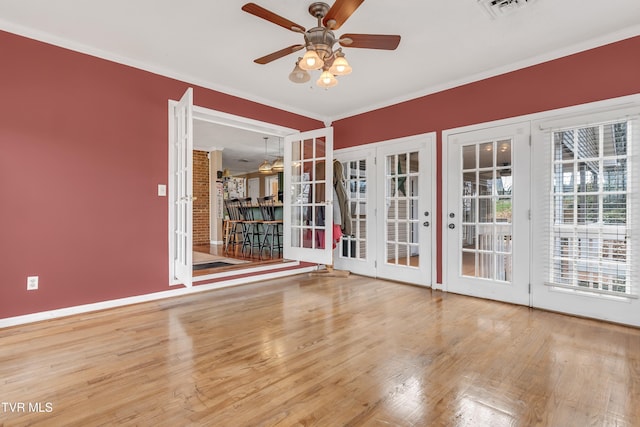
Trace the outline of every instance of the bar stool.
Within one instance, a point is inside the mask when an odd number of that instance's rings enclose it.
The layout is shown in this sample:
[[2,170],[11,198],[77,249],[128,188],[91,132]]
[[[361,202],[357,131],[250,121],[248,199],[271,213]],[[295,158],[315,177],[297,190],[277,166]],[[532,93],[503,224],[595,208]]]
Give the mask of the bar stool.
[[229,218],[228,223],[228,232],[225,237],[225,253],[228,253],[230,248],[233,248],[232,253],[236,252],[237,248],[242,246],[243,241],[244,229],[240,208],[240,203],[238,199],[228,199],[224,201],[225,209]]
[[261,231],[263,221],[255,218],[253,213],[252,198],[248,196],[248,198],[239,199],[240,209],[242,218],[243,234],[242,252],[244,255],[246,249],[252,256],[254,248],[259,251],[260,247]]
[[282,252],[282,243],[283,221],[282,219],[276,219],[275,208],[275,201],[274,196],[268,196],[263,198],[258,198],[258,202],[263,219],[264,236],[260,246],[260,254],[262,255],[265,249],[269,249],[270,258],[273,258],[273,253],[276,249],[281,256]]

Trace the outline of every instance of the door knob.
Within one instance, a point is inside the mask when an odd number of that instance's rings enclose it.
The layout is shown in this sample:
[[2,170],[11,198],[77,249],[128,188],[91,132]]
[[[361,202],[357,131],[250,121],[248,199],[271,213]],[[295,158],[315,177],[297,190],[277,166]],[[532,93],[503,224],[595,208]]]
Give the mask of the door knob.
[[448,225],[449,229],[453,229],[455,228],[455,224],[451,223]]
[[429,221],[426,221],[422,224],[426,227],[429,227],[430,224]]

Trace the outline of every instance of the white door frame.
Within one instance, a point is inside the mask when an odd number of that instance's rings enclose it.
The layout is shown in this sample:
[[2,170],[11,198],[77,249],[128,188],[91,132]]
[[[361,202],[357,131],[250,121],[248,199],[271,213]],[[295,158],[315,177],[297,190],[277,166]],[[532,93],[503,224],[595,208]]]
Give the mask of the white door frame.
[[[193,105],[193,119],[229,126],[262,134],[266,134],[281,137],[299,132],[298,129],[290,128],[266,122],[248,118]],[[172,206],[168,202],[169,218],[168,226],[169,244],[168,258],[169,262],[169,285],[174,286],[182,283],[175,278],[175,273],[173,264],[173,255],[175,251],[175,240],[172,236],[172,231],[173,211]],[[172,100],[168,100],[169,122],[169,149],[171,149],[173,134],[173,110],[178,101]],[[198,276],[198,280],[208,280],[213,278],[217,278],[237,275],[237,272],[227,271],[212,275]],[[269,270],[271,268],[267,266],[244,269],[243,273],[250,273]],[[172,172],[172,165],[169,161],[168,170],[168,182],[171,182]]]

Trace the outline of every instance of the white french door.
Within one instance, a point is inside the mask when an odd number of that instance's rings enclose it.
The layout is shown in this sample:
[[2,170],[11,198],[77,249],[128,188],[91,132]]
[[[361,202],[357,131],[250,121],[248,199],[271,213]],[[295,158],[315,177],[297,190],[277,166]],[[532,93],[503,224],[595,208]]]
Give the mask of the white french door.
[[446,165],[447,177],[445,222],[443,232],[446,243],[446,272],[445,289],[452,292],[520,304],[529,305],[530,199],[530,127],[529,122],[448,135]]
[[170,216],[170,235],[173,240],[170,244],[172,265],[172,280],[183,284],[188,287],[192,286],[192,243],[193,161],[192,153],[193,147],[193,89],[189,87],[178,103],[174,106],[170,124],[172,128],[169,154],[170,160],[171,182],[169,188],[169,196],[171,209]]
[[285,170],[284,174],[283,249],[284,258],[321,264],[333,264],[332,256],[333,248],[333,128],[330,127],[287,136],[283,139],[285,143],[284,152]]
[[377,152],[378,199],[377,204],[377,229],[379,234],[377,256],[377,277],[401,281],[418,285],[430,286],[432,261],[431,250],[433,222],[432,203],[432,165],[431,156],[432,136],[424,138],[413,138],[404,142],[395,142],[382,145]]
[[361,274],[425,286],[432,285],[433,260],[432,255],[434,218],[433,211],[435,168],[433,160],[435,152],[435,136],[431,134],[421,135],[373,144],[366,147],[339,152],[336,156],[343,166],[352,220],[352,235],[344,237],[336,251],[336,266]]
[[377,233],[375,217],[376,211],[376,171],[375,162],[376,150],[372,148],[359,148],[345,152],[335,153],[335,158],[342,164],[343,176],[349,202],[349,209],[351,217],[351,235],[344,236],[334,252],[334,263],[336,268],[367,276],[376,276],[376,263]]

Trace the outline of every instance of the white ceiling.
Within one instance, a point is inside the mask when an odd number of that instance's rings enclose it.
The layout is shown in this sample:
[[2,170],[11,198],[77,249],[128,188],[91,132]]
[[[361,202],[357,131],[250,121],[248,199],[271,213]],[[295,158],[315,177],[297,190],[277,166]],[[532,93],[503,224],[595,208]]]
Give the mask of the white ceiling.
[[[234,175],[239,175],[257,171],[259,166],[265,159],[272,163],[283,151],[282,140],[276,136],[213,123],[195,119],[194,124],[194,148],[204,151],[222,150],[222,167],[228,169]],[[265,145],[264,137],[268,138]]]
[[[336,87],[327,90],[319,89],[311,82],[299,85],[290,82],[288,78],[300,51],[265,65],[254,64],[253,59],[303,41],[300,35],[242,11],[245,0],[190,0],[181,2],[173,0],[117,0],[103,1],[71,0],[0,0],[0,29],[34,38],[301,114],[327,122],[391,104],[640,34],[640,0],[535,0],[514,14],[492,20],[475,0],[366,0],[335,34],[354,33],[397,34],[403,37],[396,51],[343,48],[354,72],[342,78]],[[315,20],[307,12],[311,0],[256,0],[257,4],[307,28],[315,26]],[[262,135],[244,135],[256,145],[264,152]],[[213,140],[201,145],[219,146],[225,142]]]

